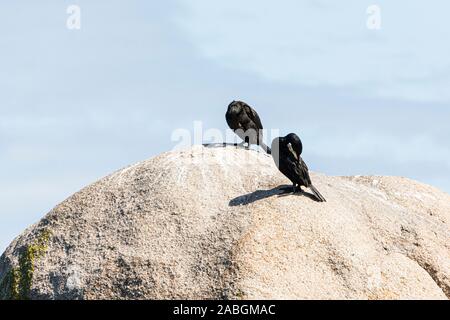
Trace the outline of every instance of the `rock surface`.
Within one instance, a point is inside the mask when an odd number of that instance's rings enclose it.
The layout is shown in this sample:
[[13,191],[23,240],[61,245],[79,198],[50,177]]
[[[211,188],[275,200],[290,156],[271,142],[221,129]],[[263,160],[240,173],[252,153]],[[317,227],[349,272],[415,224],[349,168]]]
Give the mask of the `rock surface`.
[[0,259],[0,298],[7,299],[201,299],[205,298],[252,299],[446,299],[450,297],[450,196],[432,187],[399,177],[333,177],[312,173],[312,180],[328,201],[321,204],[307,195],[283,194],[277,187],[290,184],[277,170],[270,156],[258,152],[232,148],[207,148],[197,146],[187,150],[169,152],[118,171],[85,188],[64,201],[13,241]]

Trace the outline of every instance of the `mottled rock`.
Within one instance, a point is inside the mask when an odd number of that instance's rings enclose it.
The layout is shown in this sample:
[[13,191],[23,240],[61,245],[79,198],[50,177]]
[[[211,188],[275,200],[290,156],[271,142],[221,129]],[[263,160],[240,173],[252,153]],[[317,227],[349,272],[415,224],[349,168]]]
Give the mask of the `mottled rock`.
[[445,299],[450,297],[450,195],[430,186],[401,177],[334,177],[312,173],[312,181],[328,201],[324,203],[315,202],[310,195],[283,194],[278,186],[290,184],[277,170],[271,157],[259,152],[233,148],[206,148],[197,146],[187,150],[169,152],[116,172],[81,190],[57,206],[38,223],[29,228],[12,242],[0,259],[0,299],[205,299],[243,299]]

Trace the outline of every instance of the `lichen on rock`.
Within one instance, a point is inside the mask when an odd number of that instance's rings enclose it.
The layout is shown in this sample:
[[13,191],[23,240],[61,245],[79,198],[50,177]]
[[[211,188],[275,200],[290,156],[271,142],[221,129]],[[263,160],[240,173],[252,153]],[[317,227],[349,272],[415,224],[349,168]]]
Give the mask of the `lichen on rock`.
[[35,271],[36,260],[43,257],[45,255],[51,235],[51,233],[48,229],[44,229],[32,243],[23,247],[18,260],[18,266],[12,266],[0,284],[0,298],[7,300],[24,300],[29,299],[31,287],[32,287],[33,275]]

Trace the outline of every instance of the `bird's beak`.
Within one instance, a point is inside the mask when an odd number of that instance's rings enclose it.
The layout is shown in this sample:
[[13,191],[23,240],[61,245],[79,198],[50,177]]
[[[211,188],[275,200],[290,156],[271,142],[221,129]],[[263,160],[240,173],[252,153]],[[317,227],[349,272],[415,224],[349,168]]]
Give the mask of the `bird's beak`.
[[293,150],[291,142],[290,144],[289,142],[287,146],[289,150],[291,153],[292,153],[296,160],[298,160],[298,157],[294,150]]

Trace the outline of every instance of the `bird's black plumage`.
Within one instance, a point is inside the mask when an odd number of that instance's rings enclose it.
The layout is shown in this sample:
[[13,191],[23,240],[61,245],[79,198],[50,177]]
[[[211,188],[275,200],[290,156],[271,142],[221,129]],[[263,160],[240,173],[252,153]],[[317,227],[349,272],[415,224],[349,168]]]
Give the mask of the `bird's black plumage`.
[[301,185],[311,189],[318,200],[322,202],[326,200],[314,186],[311,181],[307,165],[306,164],[301,157],[302,149],[302,144],[300,139],[296,134],[292,133],[284,137],[275,138],[272,143],[272,156],[278,169],[289,179],[290,179],[293,184],[294,192],[298,188],[301,192]]
[[299,158],[302,153],[303,147],[302,143],[299,137],[294,133],[290,133],[285,137],[287,141],[291,144],[293,150],[298,158]]
[[266,152],[270,154],[271,152],[270,148],[263,142],[263,127],[260,118],[256,111],[244,102],[240,101],[234,101],[229,104],[225,117],[228,124],[231,129],[245,142],[249,145],[254,144],[260,145]]

